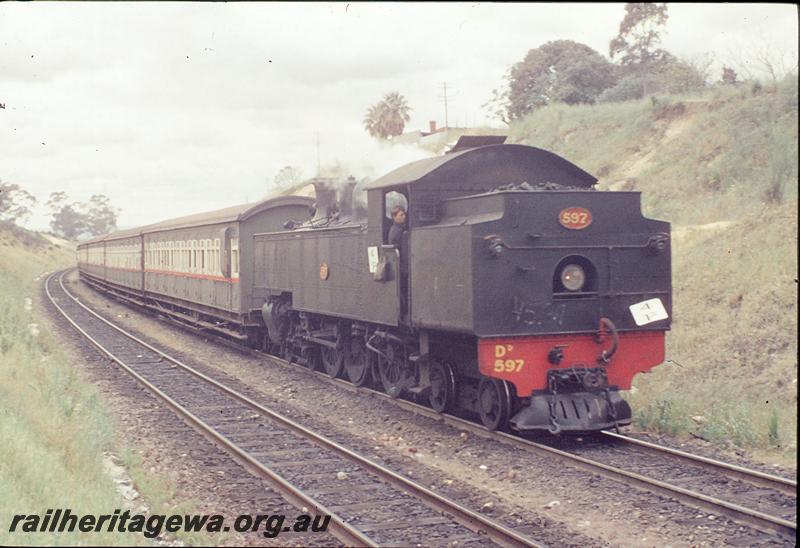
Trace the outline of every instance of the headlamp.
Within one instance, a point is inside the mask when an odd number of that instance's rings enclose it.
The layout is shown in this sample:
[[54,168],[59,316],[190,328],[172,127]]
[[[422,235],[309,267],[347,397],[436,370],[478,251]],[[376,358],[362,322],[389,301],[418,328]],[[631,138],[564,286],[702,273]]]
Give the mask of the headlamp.
[[579,291],[583,288],[586,281],[586,275],[584,270],[581,266],[574,264],[568,264],[562,269],[561,276],[561,283],[566,290],[575,292]]

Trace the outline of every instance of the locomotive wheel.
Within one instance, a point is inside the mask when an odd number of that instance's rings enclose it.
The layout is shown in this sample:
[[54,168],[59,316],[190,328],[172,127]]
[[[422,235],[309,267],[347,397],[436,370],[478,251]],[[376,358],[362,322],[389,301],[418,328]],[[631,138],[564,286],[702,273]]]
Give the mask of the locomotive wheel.
[[410,383],[411,379],[411,374],[403,359],[402,355],[393,344],[388,344],[386,350],[386,357],[381,356],[378,361],[378,366],[380,377],[384,390],[390,397],[395,398],[399,397]]
[[301,350],[301,356],[305,362],[305,367],[313,371],[319,369],[320,363],[320,354],[319,349],[312,346],[308,346]]
[[443,363],[435,360],[430,363],[430,378],[431,386],[429,398],[429,403],[434,411],[441,413],[451,410],[456,400],[456,380],[453,368],[447,363]]
[[291,363],[296,363],[299,356],[299,349],[293,344],[296,328],[296,324],[288,317],[279,325],[279,331],[281,336],[281,340],[279,352],[279,356]]
[[350,350],[344,361],[344,366],[347,376],[351,383],[357,386],[362,386],[368,383],[370,378],[370,357],[363,340],[356,337],[351,340]]
[[511,391],[507,383],[503,380],[491,378],[482,378],[479,385],[478,396],[478,408],[481,420],[484,426],[490,430],[498,430],[505,431],[507,428],[510,412],[512,406],[511,397]]
[[336,378],[341,374],[343,367],[343,356],[341,352],[333,348],[322,346],[320,349],[321,362],[327,374],[332,378]]
[[297,358],[299,357],[297,352],[297,348],[288,341],[284,340],[285,341],[281,343],[280,348],[279,356],[291,363],[297,363]]

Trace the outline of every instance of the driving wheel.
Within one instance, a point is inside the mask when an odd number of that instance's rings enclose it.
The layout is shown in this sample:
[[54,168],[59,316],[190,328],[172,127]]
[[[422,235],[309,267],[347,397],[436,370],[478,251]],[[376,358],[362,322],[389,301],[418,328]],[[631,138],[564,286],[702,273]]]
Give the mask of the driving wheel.
[[449,411],[453,408],[456,398],[456,381],[453,369],[448,363],[433,360],[430,364],[430,379],[431,385],[429,398],[429,402],[433,410],[441,413]]
[[320,351],[322,364],[327,374],[332,378],[337,378],[341,373],[343,369],[343,353],[336,349],[324,346],[321,346]]
[[350,343],[349,352],[344,360],[344,366],[347,377],[355,386],[362,386],[368,383],[370,378],[370,354],[367,349],[364,342],[363,337],[353,337]]
[[489,378],[482,378],[479,385],[478,396],[478,404],[480,417],[483,424],[488,430],[506,430],[507,428],[511,406],[511,391],[507,382],[499,379]]
[[384,390],[391,398],[398,398],[410,383],[411,379],[411,375],[410,368],[406,363],[401,349],[392,343],[389,343],[386,348],[385,356],[381,356],[378,361],[378,367],[381,380]]

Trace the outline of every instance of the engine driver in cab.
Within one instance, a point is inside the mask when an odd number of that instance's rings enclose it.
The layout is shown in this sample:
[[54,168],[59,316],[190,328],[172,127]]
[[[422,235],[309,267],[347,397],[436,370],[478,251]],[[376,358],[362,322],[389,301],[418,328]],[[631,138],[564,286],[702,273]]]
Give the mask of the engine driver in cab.
[[400,205],[396,205],[391,210],[391,214],[393,221],[393,223],[389,230],[388,237],[388,244],[393,245],[399,249],[402,239],[402,235],[405,230],[406,218],[407,215],[404,207]]

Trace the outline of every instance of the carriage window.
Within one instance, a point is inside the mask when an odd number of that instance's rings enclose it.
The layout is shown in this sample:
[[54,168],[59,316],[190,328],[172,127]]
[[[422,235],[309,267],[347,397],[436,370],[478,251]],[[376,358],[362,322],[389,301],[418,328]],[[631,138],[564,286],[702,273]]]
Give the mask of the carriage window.
[[385,216],[389,219],[391,219],[391,214],[392,208],[399,205],[403,207],[407,212],[408,208],[408,202],[405,196],[401,193],[394,191],[389,191],[385,196]]
[[220,239],[216,238],[214,241],[214,264],[213,266],[214,270],[214,274],[220,274]]
[[239,243],[238,238],[231,238],[231,278],[239,278]]

